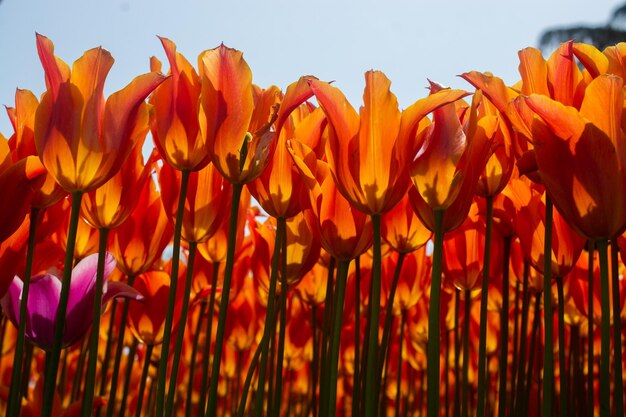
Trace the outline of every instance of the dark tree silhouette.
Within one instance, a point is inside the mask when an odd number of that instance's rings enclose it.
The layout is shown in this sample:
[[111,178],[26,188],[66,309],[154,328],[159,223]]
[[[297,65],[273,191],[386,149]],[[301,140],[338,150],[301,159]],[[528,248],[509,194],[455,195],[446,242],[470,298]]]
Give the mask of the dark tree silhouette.
[[548,29],[543,32],[539,41],[540,48],[544,50],[552,50],[561,43],[573,39],[578,42],[583,42],[592,44],[601,50],[608,46],[613,45],[619,42],[626,41],[626,3],[615,9],[607,23],[600,26],[590,26],[584,25],[564,27],[557,27]]

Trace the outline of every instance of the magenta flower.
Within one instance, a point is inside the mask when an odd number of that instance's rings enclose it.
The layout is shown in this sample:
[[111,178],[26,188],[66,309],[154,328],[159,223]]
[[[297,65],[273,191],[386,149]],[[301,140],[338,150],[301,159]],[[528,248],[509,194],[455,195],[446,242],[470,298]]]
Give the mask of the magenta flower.
[[[61,289],[61,278],[51,271],[49,273],[36,275],[31,278],[31,282],[27,307],[27,318],[25,336],[32,342],[44,350],[50,350],[52,346],[57,312]],[[93,306],[95,295],[95,287],[98,255],[94,254],[86,257],[75,266],[72,273],[66,317],[66,326],[63,336],[62,345],[67,347],[79,341],[88,330],[93,321]],[[138,300],[144,299],[138,292],[129,286],[120,282],[107,282],[107,278],[115,267],[115,261],[112,255],[107,253],[105,262],[102,306],[115,297],[123,297]],[[20,277],[15,276],[5,296],[0,300],[0,304],[9,320],[17,327],[20,321],[19,313],[23,283]]]

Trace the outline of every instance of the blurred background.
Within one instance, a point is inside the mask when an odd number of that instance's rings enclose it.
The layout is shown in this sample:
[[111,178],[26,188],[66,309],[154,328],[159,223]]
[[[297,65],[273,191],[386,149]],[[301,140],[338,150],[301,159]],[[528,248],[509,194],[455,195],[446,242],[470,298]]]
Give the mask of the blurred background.
[[[156,35],[165,36],[177,43],[179,50],[195,65],[198,53],[221,43],[242,50],[253,72],[254,82],[264,88],[273,83],[283,88],[303,74],[312,74],[324,80],[334,80],[355,106],[360,105],[364,82],[363,73],[369,69],[382,69],[393,82],[392,87],[403,109],[426,94],[427,78],[452,87],[471,88],[456,75],[469,70],[489,71],[511,83],[518,81],[517,51],[527,46],[539,46],[542,40],[546,56],[560,40],[575,37],[579,40],[613,43],[626,38],[621,28],[626,27],[622,3],[608,0],[571,0],[508,2],[492,0],[421,2],[417,1],[323,0],[305,2],[296,0],[230,1],[92,0],[53,1],[47,0],[0,0],[0,104],[13,106],[15,88],[27,88],[39,96],[44,90],[44,77],[35,46],[35,31],[53,39],[58,56],[70,64],[86,50],[101,45],[110,50],[116,62],[108,77],[105,92],[109,94],[123,87],[134,77],[149,70],[149,56],[154,55],[165,61],[164,53]],[[7,116],[0,114],[0,132],[8,137],[13,132]]]

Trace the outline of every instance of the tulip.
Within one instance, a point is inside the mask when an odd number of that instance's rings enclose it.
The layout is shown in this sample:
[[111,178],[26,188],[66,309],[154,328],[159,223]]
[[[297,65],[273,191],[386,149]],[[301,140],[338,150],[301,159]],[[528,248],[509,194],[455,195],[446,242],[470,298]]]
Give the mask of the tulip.
[[[48,273],[33,276],[28,303],[26,319],[26,336],[30,341],[46,351],[51,350],[54,342],[54,330],[57,319],[57,306],[59,302],[61,287],[61,279],[56,272],[52,271]],[[90,327],[93,318],[92,314],[95,289],[96,265],[99,257],[95,254],[84,259],[76,265],[72,271],[67,314],[66,321],[67,325],[63,334],[61,342],[63,347],[71,346],[83,337]],[[106,278],[111,272],[115,266],[115,259],[108,254],[105,263],[105,277],[102,302],[105,306],[112,298],[121,297],[137,300],[143,299],[136,291],[124,284],[117,282],[107,282]],[[21,320],[19,313],[23,283],[17,275],[9,287],[8,293],[2,298],[1,304],[9,319],[14,325],[18,326]]]

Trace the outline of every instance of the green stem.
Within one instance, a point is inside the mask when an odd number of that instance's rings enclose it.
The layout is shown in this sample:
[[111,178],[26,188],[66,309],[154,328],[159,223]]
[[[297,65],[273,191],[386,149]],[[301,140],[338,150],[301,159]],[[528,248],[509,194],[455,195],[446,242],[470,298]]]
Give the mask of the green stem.
[[[111,308],[110,317],[107,333],[107,339],[104,358],[103,363],[101,369],[101,374],[99,392],[99,396],[105,396],[108,369],[110,362],[111,356],[112,342],[114,338],[113,333],[116,315],[116,312],[118,303],[113,299]],[[97,416],[99,416],[102,409],[98,407]]]
[[594,287],[593,283],[594,279],[594,258],[595,242],[589,239],[588,244],[588,307],[588,372],[587,376],[588,414],[589,416],[593,416],[595,411],[594,378],[594,367],[595,363],[594,346],[594,291]]
[[185,284],[181,309],[181,314],[179,319],[172,366],[171,371],[169,389],[166,402],[165,410],[166,416],[171,416],[173,411],[174,399],[177,387],[177,379],[183,342],[187,319],[193,274],[196,251],[197,246],[197,242],[189,242],[189,253]]
[[435,226],[434,243],[432,263],[432,276],[430,292],[430,300],[428,322],[427,365],[427,417],[438,417],[440,408],[439,406],[440,398],[439,390],[440,386],[440,301],[442,274],[442,263],[444,230],[443,223],[445,210],[434,210],[434,216]]
[[611,241],[612,276],[612,287],[613,319],[614,341],[613,357],[614,359],[614,381],[615,415],[620,416],[625,415],[624,410],[624,394],[622,371],[622,357],[621,334],[621,317],[620,294],[618,260],[618,248],[616,239]]
[[135,356],[138,345],[138,339],[134,338],[130,349],[127,358],[126,371],[124,380],[124,384],[122,398],[119,413],[119,417],[124,417],[125,414],[128,395],[131,379]]
[[80,211],[80,206],[83,194],[81,191],[74,191],[71,195],[72,201],[66,247],[66,251],[59,303],[56,315],[57,319],[54,328],[54,335],[52,348],[47,354],[49,357],[49,366],[47,367],[44,379],[44,390],[42,404],[42,417],[51,417],[54,398],[54,392],[57,385],[56,382],[63,340],[67,307],[69,296],[70,284],[73,265],[75,245]]
[[[119,326],[117,343],[111,379],[111,384],[107,406],[107,417],[112,417],[115,407],[119,372],[124,345],[125,330],[129,307],[129,300],[125,298],[122,310]],[[136,277],[133,275],[128,276],[128,284],[132,286]]]
[[610,294],[609,269],[607,251],[608,242],[604,239],[596,241],[599,255],[600,269],[601,299],[601,349],[600,372],[599,380],[600,386],[600,417],[609,417],[610,413],[610,401],[611,397],[610,392]]
[[334,257],[331,256],[328,271],[326,293],[324,307],[324,311],[322,327],[322,335],[321,358],[320,391],[319,410],[327,410],[328,386],[325,384],[321,384],[323,382],[328,381],[328,366],[329,362],[327,361],[328,349],[328,343],[330,331],[330,326],[332,315],[334,280],[334,273],[336,261]]
[[243,187],[243,184],[233,184],[228,241],[227,248],[227,254],[220,306],[218,320],[214,353],[208,398],[207,416],[211,417],[215,417],[217,412],[217,391],[224,337],[228,306],[230,299],[230,290],[232,279],[234,263],[237,233],[237,224],[240,200]]
[[76,367],[74,378],[72,384],[72,388],[70,398],[70,403],[72,403],[80,398],[82,383],[82,379],[84,375],[84,370],[85,360],[88,355],[89,351],[89,347],[90,337],[85,337],[81,343],[81,350]]
[[85,417],[92,416],[95,389],[96,371],[98,355],[100,320],[102,305],[104,270],[107,244],[109,232],[109,228],[101,228],[99,231],[99,240],[98,257],[96,278],[94,302],[93,313],[93,321],[90,340],[90,344],[84,393],[82,405],[81,415]]
[[185,414],[186,417],[191,417],[192,406],[193,390],[195,372],[199,342],[204,316],[206,315],[207,303],[202,301],[200,306],[200,310],[197,321],[192,346],[191,359],[189,370],[186,401]]
[[355,259],[355,277],[354,294],[355,322],[354,339],[353,384],[352,407],[352,416],[355,417],[359,415],[360,399],[360,383],[361,375],[360,371],[361,359],[361,354],[360,341],[361,337],[360,333],[361,329],[360,325],[361,321],[361,294],[360,285],[361,281],[360,272],[360,256]]
[[565,314],[563,282],[563,278],[559,276],[556,276],[558,299],[558,321],[559,359],[560,391],[559,394],[560,416],[568,416],[567,399],[567,380],[568,374],[566,369],[565,338]]
[[[509,263],[511,243],[511,237],[506,237],[504,241],[502,281],[502,301],[500,321],[500,364],[499,369],[500,373],[498,407],[498,413],[499,417],[506,417],[507,400],[508,362],[508,340],[509,336],[508,332],[509,314]],[[518,318],[514,317],[515,321]]]
[[546,196],[545,221],[544,254],[544,264],[543,268],[544,280],[543,290],[544,306],[544,330],[543,391],[542,416],[551,416],[553,411],[552,405],[554,384],[554,362],[553,339],[553,314],[551,284],[552,278],[551,264],[552,260],[552,235],[553,213],[553,205],[549,196]]
[[[271,334],[275,333],[275,326],[271,325],[274,312],[276,293],[276,287],[280,262],[280,253],[282,245],[282,241],[286,238],[286,222],[284,218],[279,218],[277,221],[277,228],[272,259],[269,287],[267,302],[266,321],[265,319],[263,338],[271,339]],[[262,347],[259,371],[257,390],[257,394],[254,411],[254,415],[259,417],[263,414],[265,395],[266,376],[269,351],[269,346],[266,344]],[[271,411],[268,403],[268,416]],[[273,367],[273,361],[270,361],[270,367]],[[272,377],[269,382],[270,388],[272,383]]]
[[380,367],[379,372],[382,374],[385,369],[386,360],[385,362],[387,349],[389,348],[389,341],[393,318],[393,305],[401,272],[404,259],[405,259],[406,253],[399,253],[394,274],[390,288],[386,306],[384,327],[379,360]]
[[287,239],[284,235],[282,240],[281,263],[281,289],[279,301],[280,320],[279,331],[279,335],[276,365],[276,377],[274,397],[273,408],[273,413],[274,417],[280,417],[280,413],[282,402],[282,391],[283,365],[285,338],[286,326],[287,295],[289,287],[287,273]]
[[[521,413],[518,415],[526,416],[528,412],[528,407],[530,399],[530,394],[532,387],[532,382],[534,367],[534,358],[536,350],[537,338],[540,322],[541,293],[536,293],[535,298],[534,315],[531,336],[529,355],[528,368],[526,372],[526,380],[524,386],[524,396],[519,399],[521,406]],[[539,392],[537,394],[539,397]]]
[[333,311],[332,332],[330,340],[329,359],[329,377],[328,382],[329,388],[327,413],[324,414],[330,417],[334,417],[336,413],[336,399],[337,389],[338,367],[340,341],[343,313],[343,309],[348,271],[350,261],[340,260],[338,265],[335,294],[335,303]]
[[311,406],[313,417],[317,417],[317,385],[319,365],[319,354],[317,332],[317,308],[314,303],[311,307],[312,329],[312,342],[313,348],[312,361],[310,370],[311,376]]
[[152,345],[147,345],[146,350],[143,368],[138,393],[137,403],[136,408],[135,417],[140,417],[142,412],[143,400],[148,375],[151,361],[151,357],[154,346]]
[[378,356],[378,341],[380,306],[381,276],[381,219],[379,214],[371,215],[373,231],[373,259],[371,279],[371,303],[369,307],[370,311],[369,335],[367,353],[367,361],[365,387],[365,417],[373,417],[378,409],[378,403],[380,395],[380,386],[379,382],[380,378],[379,368],[377,364]]
[[486,366],[486,348],[487,314],[488,291],[490,271],[490,267],[492,230],[493,206],[493,197],[489,196],[486,199],[486,222],[485,243],[483,263],[483,271],[481,292],[479,338],[478,369],[477,367],[478,377],[477,408],[476,417],[484,417],[485,413],[485,397],[487,386],[486,376],[487,371]]
[[404,332],[406,320],[406,310],[402,310],[401,315],[399,338],[398,359],[398,363],[396,379],[396,387],[395,410],[395,417],[400,417],[400,405],[401,395],[402,371],[403,357],[402,359],[403,351],[403,346]]
[[11,376],[11,381],[7,411],[7,416],[12,417],[16,417],[20,415],[21,404],[20,397],[20,392],[22,385],[22,368],[27,365],[23,360],[23,353],[25,341],[25,334],[26,320],[24,319],[27,315],[27,306],[32,270],[36,232],[40,208],[32,207],[30,213],[30,217],[28,241],[25,270],[23,280],[23,285],[20,306],[20,320],[14,354],[13,366]]
[[516,387],[518,364],[520,332],[519,328],[520,324],[519,316],[520,308],[519,304],[520,298],[520,283],[518,282],[515,287],[515,304],[513,316],[514,318],[513,353],[512,367],[511,386],[509,401],[508,405],[509,409],[509,415],[514,416],[514,406],[516,394]]
[[179,197],[176,214],[174,235],[173,240],[173,248],[170,287],[165,322],[161,356],[159,363],[157,378],[156,411],[156,417],[169,417],[164,415],[164,409],[166,394],[167,373],[168,367],[170,343],[176,299],[180,252],[182,226],[183,220],[185,202],[189,179],[190,175],[190,171],[182,171]]
[[207,322],[205,336],[205,343],[203,349],[202,381],[201,386],[199,404],[197,410],[197,417],[204,417],[206,404],[206,399],[209,377],[210,355],[210,351],[212,335],[212,329],[215,303],[217,283],[219,274],[219,262],[213,262],[213,271],[210,295],[209,300],[209,305],[207,313]]
[[457,287],[455,290],[454,319],[454,331],[453,335],[454,339],[454,394],[453,417],[460,417],[461,409],[460,410],[461,398],[460,359],[461,341],[461,337],[459,337],[459,333],[460,297],[460,291]]
[[[242,393],[239,404],[237,415],[237,417],[243,417],[245,411],[249,389],[250,387],[254,372],[258,364],[261,354],[263,347],[269,343],[269,337],[265,337],[265,334],[264,334],[251,359],[247,374],[243,384]],[[277,312],[274,312],[274,316],[272,318],[271,325],[275,327],[277,318]]]
[[468,417],[469,413],[469,338],[469,331],[471,319],[470,317],[471,311],[471,293],[469,289],[464,290],[465,297],[464,308],[464,315],[462,339],[463,351],[463,358],[462,373],[463,377],[462,382],[462,417]]

